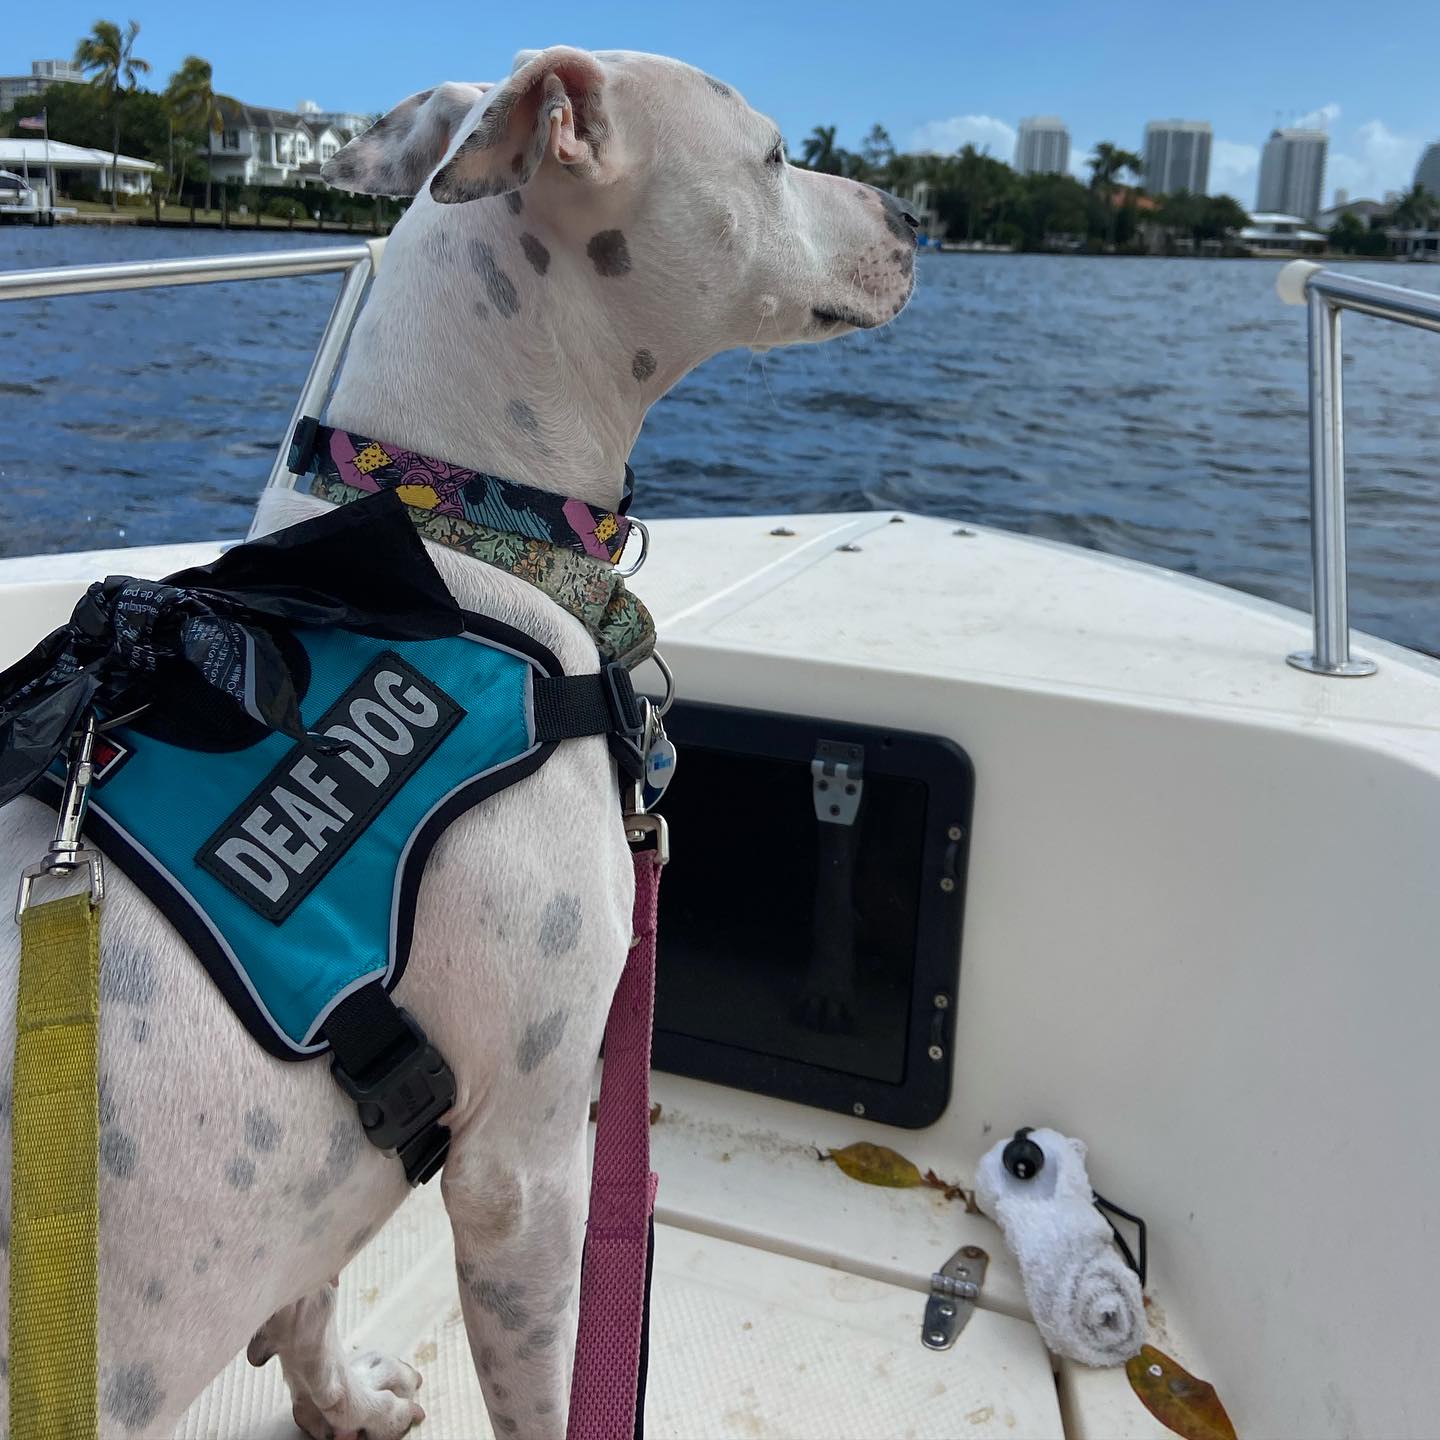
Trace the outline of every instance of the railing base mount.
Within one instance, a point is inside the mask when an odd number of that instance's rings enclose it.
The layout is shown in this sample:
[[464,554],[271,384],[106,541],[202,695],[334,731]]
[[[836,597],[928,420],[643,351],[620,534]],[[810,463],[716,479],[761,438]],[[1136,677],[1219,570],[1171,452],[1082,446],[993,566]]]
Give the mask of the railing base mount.
[[1343,662],[1327,664],[1319,662],[1313,652],[1293,652],[1286,657],[1290,666],[1315,674],[1346,678],[1354,678],[1372,675],[1378,670],[1376,662],[1356,656]]

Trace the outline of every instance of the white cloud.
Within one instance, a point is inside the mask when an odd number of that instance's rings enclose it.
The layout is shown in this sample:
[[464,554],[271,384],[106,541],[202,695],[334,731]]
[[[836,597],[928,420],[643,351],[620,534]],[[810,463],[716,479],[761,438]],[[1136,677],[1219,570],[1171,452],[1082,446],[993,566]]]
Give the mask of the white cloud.
[[1311,129],[1329,129],[1342,113],[1339,103],[1331,102],[1295,118],[1294,128]]
[[942,154],[952,154],[968,143],[1000,160],[1010,163],[1013,157],[1016,140],[1016,129],[996,118],[983,115],[965,115],[925,122],[912,132],[907,149],[912,152]]
[[1326,203],[1336,187],[1346,189],[1351,199],[1365,198],[1382,199],[1387,191],[1403,191],[1410,186],[1423,145],[1422,140],[1393,132],[1380,120],[1374,119],[1359,126],[1342,147],[1330,151],[1326,172]]
[[1260,155],[1260,149],[1257,145],[1234,142],[1216,138],[1212,145],[1209,193],[1213,195],[1228,194],[1247,207],[1254,205]]

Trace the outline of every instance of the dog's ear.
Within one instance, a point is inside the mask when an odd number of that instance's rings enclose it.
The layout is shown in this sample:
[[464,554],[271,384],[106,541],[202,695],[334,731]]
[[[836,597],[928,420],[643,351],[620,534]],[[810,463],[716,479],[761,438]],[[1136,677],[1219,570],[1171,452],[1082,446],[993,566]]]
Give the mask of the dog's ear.
[[514,191],[526,184],[549,156],[583,177],[596,180],[606,178],[605,156],[612,132],[605,112],[604,71],[591,53],[569,47],[552,47],[539,52],[522,52],[511,75],[489,96],[476,124],[430,181],[430,196],[442,204],[458,203]]
[[327,183],[352,192],[410,198],[419,191],[493,85],[449,82],[411,96],[387,113],[322,165],[320,174]]

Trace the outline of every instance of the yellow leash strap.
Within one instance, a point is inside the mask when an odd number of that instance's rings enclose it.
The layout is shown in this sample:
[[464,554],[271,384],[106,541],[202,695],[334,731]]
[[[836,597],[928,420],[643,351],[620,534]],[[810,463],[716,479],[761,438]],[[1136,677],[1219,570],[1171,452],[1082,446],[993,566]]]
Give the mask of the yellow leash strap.
[[21,945],[13,1083],[9,1315],[11,1440],[96,1440],[97,1420],[99,911],[88,892],[25,908],[20,917]]

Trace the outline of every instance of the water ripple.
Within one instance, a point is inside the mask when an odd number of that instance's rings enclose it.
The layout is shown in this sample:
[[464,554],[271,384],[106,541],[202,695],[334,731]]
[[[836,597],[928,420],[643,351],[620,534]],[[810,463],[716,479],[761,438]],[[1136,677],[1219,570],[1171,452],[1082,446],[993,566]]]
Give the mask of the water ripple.
[[[651,415],[634,456],[643,516],[901,507],[1000,526],[1151,561],[1303,607],[1308,604],[1306,364],[1303,313],[1277,304],[1272,262],[1118,261],[1052,257],[922,256],[916,301],[892,330],[798,350],[721,356],[688,378]],[[0,305],[0,408],[9,422],[0,456],[0,554],[242,534],[333,300],[334,279],[295,279]],[[1362,322],[1346,330],[1352,601],[1357,623],[1407,644],[1440,644],[1440,463],[1440,345],[1423,333]],[[0,229],[0,269],[335,243],[330,236]],[[1341,267],[1435,292],[1440,267]]]

